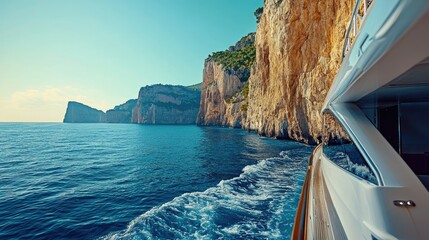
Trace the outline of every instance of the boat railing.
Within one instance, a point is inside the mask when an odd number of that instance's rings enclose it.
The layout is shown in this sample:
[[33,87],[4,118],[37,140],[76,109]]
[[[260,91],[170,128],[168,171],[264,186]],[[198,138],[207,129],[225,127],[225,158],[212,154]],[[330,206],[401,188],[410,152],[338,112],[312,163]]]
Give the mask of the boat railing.
[[374,0],[357,0],[352,14],[346,34],[342,54],[342,59],[344,59],[350,51],[356,37],[359,34],[361,26],[365,19],[367,15],[368,10],[370,6]]
[[303,185],[301,192],[300,199],[294,221],[294,224],[292,229],[291,240],[300,240],[307,239],[306,234],[307,230],[306,228],[307,224],[306,219],[307,221],[307,209],[309,186],[311,179],[311,171],[313,163],[313,160],[315,156],[322,144],[319,144],[314,150],[309,159],[307,170]]

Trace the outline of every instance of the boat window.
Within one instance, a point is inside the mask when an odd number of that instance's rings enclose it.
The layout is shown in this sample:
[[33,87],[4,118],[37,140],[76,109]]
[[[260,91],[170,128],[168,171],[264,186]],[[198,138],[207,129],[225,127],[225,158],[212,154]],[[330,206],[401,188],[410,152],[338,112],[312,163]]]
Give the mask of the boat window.
[[[342,168],[359,177],[375,184],[378,184],[375,176],[360,152],[353,142],[351,141],[346,132],[343,128],[330,113],[326,113],[324,118],[325,120],[325,132],[329,134],[324,134],[324,141],[323,152],[325,156],[337,165]],[[334,136],[338,136],[338,133],[345,137],[332,137]],[[331,134],[334,130],[337,134]]]
[[366,101],[360,106],[366,115],[383,136],[397,152],[426,187],[429,189],[429,102],[416,102],[414,98],[414,101],[389,101],[378,101],[374,104],[369,105]]
[[427,58],[409,69],[405,72],[388,83],[362,98],[356,104],[372,123],[408,165],[426,187],[429,191],[429,77],[429,58]]
[[399,131],[400,139],[399,143],[400,145],[400,153],[405,161],[406,161],[412,170],[418,175],[429,175],[429,102],[425,103],[404,103],[400,105],[400,133]]

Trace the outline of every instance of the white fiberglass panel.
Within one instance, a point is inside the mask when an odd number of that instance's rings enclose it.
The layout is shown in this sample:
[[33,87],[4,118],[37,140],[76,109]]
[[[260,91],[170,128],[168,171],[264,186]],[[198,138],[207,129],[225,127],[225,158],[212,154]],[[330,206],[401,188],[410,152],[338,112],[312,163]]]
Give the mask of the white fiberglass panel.
[[[347,131],[363,155],[380,177],[382,185],[367,188],[361,185],[361,180],[331,162],[322,165],[326,172],[324,176],[335,207],[342,222],[351,223],[355,219],[363,219],[367,227],[381,233],[389,233],[401,239],[426,239],[429,234],[427,223],[429,219],[429,193],[414,173],[393,148],[384,138],[376,128],[355,104],[349,103],[331,105],[330,109]],[[417,206],[407,208],[394,206],[393,200],[413,200]],[[370,212],[367,217],[364,212],[368,208]],[[409,226],[408,221],[412,221],[414,226]],[[362,194],[366,200],[359,199]],[[359,185],[354,183],[359,180]],[[413,232],[417,235],[412,237]],[[348,232],[347,227],[343,228]]]
[[356,101],[395,78],[419,62],[427,58],[429,52],[429,48],[427,44],[429,37],[428,17],[429,5],[429,1],[423,0],[403,0],[398,3],[395,1],[375,1],[349,54],[344,60],[342,65],[326,98],[323,109],[326,110],[331,103],[350,102]]
[[362,179],[357,178],[346,171],[340,168],[334,163],[322,156],[320,160],[320,168],[333,205],[345,231],[348,239],[372,239],[373,236],[377,239],[425,239],[418,232],[412,218],[409,214],[408,209],[399,207],[393,205],[393,200],[407,198],[408,192],[405,188],[389,187],[382,187],[376,186]]

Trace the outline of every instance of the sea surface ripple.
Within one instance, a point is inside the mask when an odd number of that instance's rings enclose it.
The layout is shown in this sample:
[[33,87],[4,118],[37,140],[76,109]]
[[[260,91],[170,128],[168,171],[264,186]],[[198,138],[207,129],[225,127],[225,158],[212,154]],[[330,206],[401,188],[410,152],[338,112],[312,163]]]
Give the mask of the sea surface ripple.
[[206,239],[285,239],[289,238],[301,186],[304,176],[308,158],[313,148],[294,142],[272,140],[239,130],[220,128],[201,128],[194,126],[150,126],[118,124],[36,124],[0,123],[0,239]]

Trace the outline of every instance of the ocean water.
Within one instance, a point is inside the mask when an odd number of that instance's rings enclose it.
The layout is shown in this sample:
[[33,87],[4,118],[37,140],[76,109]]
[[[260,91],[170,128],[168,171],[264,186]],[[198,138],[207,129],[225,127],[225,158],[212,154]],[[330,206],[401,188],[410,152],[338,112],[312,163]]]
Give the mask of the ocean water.
[[290,233],[308,159],[313,148],[299,143],[267,139],[245,131],[222,128],[202,128],[194,126],[153,126],[121,124],[0,123],[0,239],[289,239]]

